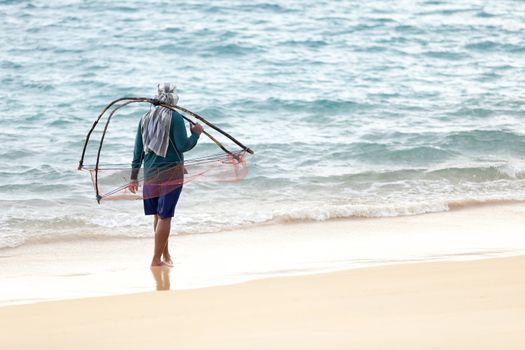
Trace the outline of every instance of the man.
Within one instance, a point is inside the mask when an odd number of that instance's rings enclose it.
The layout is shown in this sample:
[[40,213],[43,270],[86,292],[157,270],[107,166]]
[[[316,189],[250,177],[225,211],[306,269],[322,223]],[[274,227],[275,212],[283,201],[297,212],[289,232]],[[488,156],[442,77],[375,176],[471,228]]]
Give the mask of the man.
[[[145,215],[154,215],[155,246],[151,267],[173,266],[168,247],[168,241],[171,225],[171,220],[174,215],[175,208],[182,190],[184,173],[184,158],[183,153],[192,149],[196,144],[203,129],[199,123],[189,127],[192,134],[188,137],[182,115],[165,107],[155,106],[141,118],[136,135],[132,165],[131,179],[127,188],[134,193],[138,190],[138,175],[142,162],[144,162],[144,179],[143,198]],[[169,104],[176,105],[178,101],[175,84],[166,83],[158,85],[156,100]]]

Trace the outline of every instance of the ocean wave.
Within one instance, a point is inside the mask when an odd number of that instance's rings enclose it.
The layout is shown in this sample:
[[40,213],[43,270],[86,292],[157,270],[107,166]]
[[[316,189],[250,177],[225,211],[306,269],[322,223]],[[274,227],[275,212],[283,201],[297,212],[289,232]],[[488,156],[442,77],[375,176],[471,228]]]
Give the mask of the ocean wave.
[[484,52],[491,51],[504,52],[508,52],[517,53],[525,51],[525,46],[521,45],[517,45],[508,43],[503,43],[487,40],[486,40],[476,42],[467,44],[466,43],[465,48],[469,50]]
[[[247,216],[241,220],[223,221],[219,224],[206,223],[192,226],[188,223],[178,225],[176,234],[180,235],[216,233],[262,225],[290,223],[319,222],[331,220],[346,219],[380,218],[410,216],[464,209],[482,206],[517,204],[525,204],[525,197],[520,200],[507,198],[477,199],[460,199],[445,201],[439,201],[373,205],[357,204],[317,206],[313,207],[305,206],[292,209],[278,210],[263,215]],[[23,235],[16,231],[12,230],[0,237],[0,249],[14,248],[26,244],[35,244],[82,240],[142,239],[154,237],[149,225],[137,225],[137,222],[129,226],[115,225],[111,224],[107,225],[94,225],[93,220],[68,217],[58,219],[42,220],[20,219],[19,227],[26,232],[31,231],[32,235]],[[7,223],[3,222],[0,227],[5,227]],[[136,220],[132,216],[130,220]]]
[[76,214],[59,212],[48,212],[37,210],[28,213],[21,207],[17,210],[12,210],[8,213],[4,212],[0,220],[0,227],[4,230],[0,238],[0,248],[11,248],[30,243],[45,243],[65,240],[92,239],[133,238],[139,238],[152,236],[150,230],[145,229],[146,225],[134,216],[130,215],[115,213],[110,217],[104,218],[97,215],[88,215],[81,213]]
[[238,56],[253,55],[259,53],[263,51],[262,47],[257,47],[238,44],[230,43],[225,43],[223,44],[209,45],[206,49],[202,51],[204,57],[231,56]]
[[245,4],[241,4],[236,8],[243,10],[247,12],[259,11],[264,12],[276,13],[280,14],[293,12],[295,11],[291,8],[280,4],[263,2],[261,3]]
[[19,150],[13,150],[9,149],[11,150],[0,151],[0,155],[5,159],[13,160],[17,160],[30,157],[33,155],[33,152],[29,150],[17,149]]
[[277,213],[265,223],[295,223],[317,221],[323,221],[341,219],[364,218],[379,218],[409,216],[419,215],[471,208],[482,206],[490,206],[514,204],[525,204],[525,196],[521,199],[462,199],[446,201],[425,202],[417,203],[407,203],[400,205],[349,205],[336,207],[297,209],[284,213]]
[[465,8],[445,9],[441,9],[429,12],[425,14],[427,14],[436,15],[434,14],[441,15],[449,16],[451,15],[467,13],[474,13],[478,10],[476,8],[468,7],[470,8]]
[[489,12],[485,10],[480,10],[476,15],[477,17],[486,18],[492,18],[497,16],[498,15]]
[[457,155],[455,152],[435,147],[427,146],[408,147],[403,149],[396,149],[399,147],[389,145],[370,143],[368,144],[361,144],[356,148],[359,150],[355,157],[361,160],[372,160],[373,163],[385,163],[383,162],[399,164],[424,164],[440,162],[450,159]]
[[62,242],[79,241],[85,240],[94,241],[98,241],[122,239],[139,239],[150,238],[153,234],[144,234],[143,236],[126,234],[125,232],[121,231],[118,232],[106,230],[101,230],[97,231],[87,231],[77,232],[73,231],[65,232],[42,232],[39,234],[25,237],[12,232],[7,235],[3,235],[0,239],[0,249],[9,249],[18,247],[23,245],[38,244],[45,244]]
[[470,57],[467,53],[461,52],[448,51],[438,50],[431,50],[433,51],[428,51],[423,53],[423,55],[432,58],[447,60],[452,61],[457,61],[465,59]]
[[[494,164],[474,166],[456,165],[429,168],[421,167],[413,167],[409,168],[395,167],[391,169],[371,170],[361,171],[362,167],[351,168],[338,174],[334,172],[325,175],[307,174],[283,176],[282,171],[275,173],[268,171],[254,169],[255,174],[244,180],[245,184],[270,188],[284,188],[294,185],[299,187],[301,183],[306,187],[316,184],[323,184],[328,187],[337,184],[348,187],[358,184],[382,184],[410,182],[410,186],[417,189],[417,183],[426,184],[430,181],[438,182],[445,181],[455,184],[459,183],[484,184],[495,184],[499,181],[508,180],[510,184],[516,181],[525,180],[525,166],[520,163],[507,163],[505,164]],[[317,161],[309,162],[304,161],[303,167],[318,163]]]
[[298,100],[290,99],[284,99],[275,97],[271,97],[265,100],[240,100],[235,103],[235,105],[239,105],[244,108],[248,107],[262,110],[279,111],[284,111],[297,113],[304,112],[315,112],[317,115],[329,113],[348,113],[360,109],[365,109],[369,107],[369,105],[350,100],[330,99]]
[[280,45],[292,47],[298,47],[315,48],[319,48],[324,47],[328,45],[328,42],[324,40],[314,40],[310,39],[304,40],[297,40],[293,39],[295,40],[288,40],[281,43],[280,44]]
[[494,152],[503,152],[507,155],[509,154],[525,155],[525,139],[522,134],[518,134],[517,132],[508,130],[470,130],[468,131],[454,132],[447,135],[440,144],[444,147],[451,149],[455,149],[463,151],[476,151],[476,153],[485,153],[494,154]]
[[521,204],[525,203],[524,199],[519,200],[509,199],[489,199],[485,200],[479,199],[481,200],[473,199],[465,199],[461,200],[452,200],[447,203],[449,210],[459,210],[463,209],[474,208],[484,206],[508,205],[517,204]]
[[[91,217],[74,217],[67,215],[63,217],[47,218],[26,218],[10,219],[1,223],[8,233],[0,236],[0,248],[12,248],[26,244],[45,243],[76,240],[120,239],[127,239],[152,237],[153,235],[149,225],[137,225],[136,218],[130,215],[121,215],[117,218],[105,217],[101,218]],[[300,208],[276,210],[262,214],[258,213],[248,214],[236,219],[202,222],[192,222],[187,218],[183,224],[177,225],[177,234],[192,234],[215,233],[256,225],[280,223],[319,221],[347,218],[362,218],[389,217],[405,215],[413,215],[444,211],[448,209],[445,203],[423,203],[399,206],[389,205],[356,205],[304,207]],[[133,225],[117,224],[123,217],[125,221],[133,222]]]
[[[4,169],[0,171],[0,176],[5,180],[13,180],[17,183],[30,184],[28,183],[37,184],[42,184],[41,180],[50,180],[55,181],[64,177],[70,175],[70,171],[66,171],[50,164],[43,164],[38,166],[16,165],[11,168]],[[14,152],[20,157],[24,153]],[[7,186],[13,183],[6,183],[0,186]]]
[[398,32],[405,34],[419,34],[423,33],[423,30],[419,27],[412,25],[405,24],[401,24],[394,27],[394,29],[397,33]]
[[450,167],[430,170],[426,171],[423,177],[428,179],[437,178],[450,180],[456,182],[464,181],[483,182],[488,182],[500,180],[506,180],[510,179],[521,180],[525,179],[525,169],[519,167],[511,164],[505,164],[501,165],[494,165],[474,167],[462,166],[464,167]]

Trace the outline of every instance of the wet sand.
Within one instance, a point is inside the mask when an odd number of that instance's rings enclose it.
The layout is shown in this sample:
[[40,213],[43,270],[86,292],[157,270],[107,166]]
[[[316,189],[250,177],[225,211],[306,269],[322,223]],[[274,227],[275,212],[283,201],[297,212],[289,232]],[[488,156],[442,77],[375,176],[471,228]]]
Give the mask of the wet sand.
[[[155,292],[118,296],[79,299],[0,307],[0,343],[4,349],[107,349],[120,348],[131,349],[166,348],[191,349],[450,349],[523,349],[525,336],[525,256],[474,261],[401,264],[305,276],[272,278],[233,285],[190,290]],[[157,275],[166,277],[166,273],[159,270]]]

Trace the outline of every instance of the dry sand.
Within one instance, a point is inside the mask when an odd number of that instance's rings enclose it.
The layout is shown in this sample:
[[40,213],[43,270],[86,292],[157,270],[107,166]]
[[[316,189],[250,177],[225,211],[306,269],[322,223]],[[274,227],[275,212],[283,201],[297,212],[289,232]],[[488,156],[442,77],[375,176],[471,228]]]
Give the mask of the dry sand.
[[265,279],[236,285],[181,291],[170,291],[0,307],[0,349],[10,349],[212,349],[525,349],[525,256],[476,261],[424,263],[385,266],[306,276]]

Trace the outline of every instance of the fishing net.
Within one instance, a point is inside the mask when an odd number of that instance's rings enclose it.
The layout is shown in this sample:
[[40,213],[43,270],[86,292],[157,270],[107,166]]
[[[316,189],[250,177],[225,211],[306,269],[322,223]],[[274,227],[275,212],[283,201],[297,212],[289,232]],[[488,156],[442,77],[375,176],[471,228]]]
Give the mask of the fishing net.
[[137,175],[137,182],[138,190],[133,192],[128,188],[131,181],[131,175],[134,169],[130,167],[126,168],[113,165],[97,169],[93,166],[85,166],[84,169],[89,171],[94,187],[97,183],[101,201],[110,200],[141,199],[155,198],[166,194],[187,183],[194,181],[215,183],[237,181],[242,180],[248,173],[246,158],[246,152],[241,151],[232,155],[228,154],[214,156],[206,159],[194,159],[186,161],[184,165],[178,164],[161,168],[140,169]]
[[[98,203],[113,200],[146,199],[165,195],[190,182],[210,182],[215,183],[237,181],[242,180],[248,173],[247,158],[253,151],[219,128],[202,117],[190,111],[179,106],[166,104],[154,99],[144,98],[123,98],[113,102],[105,108],[95,121],[87,136],[78,169],[89,171]],[[191,124],[202,122],[206,129],[202,132],[223,152],[200,156],[187,160],[183,163],[163,164],[163,167],[134,169],[130,167],[132,151],[130,145],[117,147],[113,144],[111,150],[118,150],[122,157],[115,157],[114,151],[109,157],[104,157],[103,147],[105,139],[110,139],[108,131],[110,122],[119,110],[132,103],[146,103],[152,106],[160,105],[178,112]],[[102,118],[106,116],[106,122],[102,131],[96,132],[96,128]],[[116,158],[125,159],[127,163],[110,164],[106,159],[111,160]],[[95,163],[91,165],[84,165],[84,159],[88,157],[90,152]],[[230,145],[226,146],[226,142],[218,139],[222,137],[229,141],[238,149],[232,150]],[[131,129],[128,139],[133,140],[136,130]],[[89,142],[93,138],[99,142]],[[134,128],[138,123],[133,123]]]

